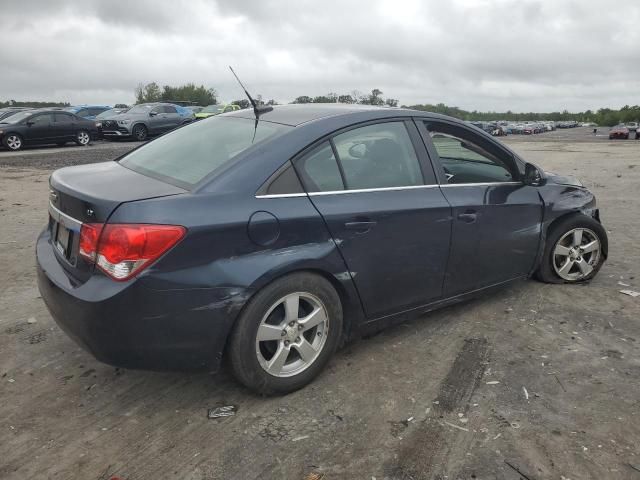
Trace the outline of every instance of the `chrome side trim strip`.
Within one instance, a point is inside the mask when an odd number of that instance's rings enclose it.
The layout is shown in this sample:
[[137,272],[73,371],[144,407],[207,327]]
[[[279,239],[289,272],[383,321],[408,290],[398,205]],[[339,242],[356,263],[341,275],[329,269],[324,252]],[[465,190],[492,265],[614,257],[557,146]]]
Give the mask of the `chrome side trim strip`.
[[52,218],[57,222],[63,224],[67,228],[76,232],[80,231],[82,224],[83,223],[64,213],[57,208],[50,202],[49,205],[49,212]]
[[458,187],[481,186],[507,185],[525,185],[521,182],[482,182],[478,183],[471,183],[449,184],[445,184],[439,185],[444,188]]
[[277,194],[256,195],[255,198],[261,199],[270,198],[287,198],[311,196],[319,196],[377,192],[410,190],[417,189],[441,188],[461,187],[484,186],[513,185],[525,185],[521,182],[484,182],[481,183],[440,184],[395,187],[371,188],[367,189],[359,189],[332,191],[313,192],[305,193]]
[[365,189],[339,190],[341,191],[312,192],[307,195],[311,196],[319,196],[339,194],[366,193],[374,192],[395,191],[421,189],[438,188],[440,185],[434,184],[432,185],[418,185],[414,186],[394,187],[375,188]]
[[254,197],[260,199],[269,198],[285,198],[302,197],[306,197],[308,193],[293,193],[289,194],[273,194],[257,195]]

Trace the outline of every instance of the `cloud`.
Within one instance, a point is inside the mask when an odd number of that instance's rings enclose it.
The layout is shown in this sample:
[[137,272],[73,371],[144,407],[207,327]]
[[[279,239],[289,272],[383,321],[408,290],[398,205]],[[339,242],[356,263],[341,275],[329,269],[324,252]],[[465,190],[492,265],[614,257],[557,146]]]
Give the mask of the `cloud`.
[[189,82],[215,87],[225,101],[243,96],[226,67],[231,63],[252,92],[286,103],[298,96],[380,88],[386,96],[397,98],[404,104],[441,102],[468,109],[529,111],[578,110],[638,103],[640,84],[640,6],[627,1],[621,9],[609,9],[605,3],[588,0],[555,2],[532,0],[460,0],[448,2],[427,2],[415,0],[325,1],[195,0],[180,3],[139,0],[135,2],[86,0],[82,2],[62,1],[6,2],[0,21],[0,30],[5,40],[0,55],[0,99],[66,100],[75,103],[132,103],[134,87],[142,81],[173,85]]

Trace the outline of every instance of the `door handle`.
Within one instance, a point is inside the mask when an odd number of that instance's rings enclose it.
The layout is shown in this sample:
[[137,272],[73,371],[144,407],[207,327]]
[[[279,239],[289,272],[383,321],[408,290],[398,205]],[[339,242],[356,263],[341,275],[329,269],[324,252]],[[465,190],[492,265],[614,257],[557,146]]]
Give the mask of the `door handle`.
[[462,221],[466,223],[471,223],[475,222],[477,218],[477,214],[474,212],[468,212],[470,211],[463,213],[457,215],[458,220]]
[[378,223],[375,221],[356,221],[354,222],[345,222],[345,228],[349,230],[353,230],[359,233],[366,233]]

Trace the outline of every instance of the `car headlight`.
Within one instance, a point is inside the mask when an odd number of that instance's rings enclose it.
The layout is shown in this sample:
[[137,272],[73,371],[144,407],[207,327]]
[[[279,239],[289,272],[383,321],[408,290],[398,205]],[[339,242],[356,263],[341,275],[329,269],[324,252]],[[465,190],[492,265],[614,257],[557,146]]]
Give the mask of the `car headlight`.
[[0,130],[0,135],[2,135],[4,133],[3,130]]
[[117,123],[121,125],[127,125],[132,122],[130,121],[132,120],[127,120],[129,119],[125,120],[118,120]]
[[98,129],[99,128],[102,126],[102,123],[100,122],[96,122],[95,125]]

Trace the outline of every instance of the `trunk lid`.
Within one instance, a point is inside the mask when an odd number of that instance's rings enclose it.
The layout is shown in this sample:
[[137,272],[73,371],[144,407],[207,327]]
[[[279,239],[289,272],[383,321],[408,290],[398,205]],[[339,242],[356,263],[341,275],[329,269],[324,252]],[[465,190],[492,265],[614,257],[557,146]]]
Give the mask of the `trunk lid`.
[[[61,265],[80,283],[86,281],[93,270],[93,264],[87,262],[78,255],[80,227],[82,223],[106,223],[112,212],[122,203],[187,193],[184,189],[135,172],[122,166],[116,162],[101,163],[63,168],[54,172],[50,178],[49,217],[49,230],[51,238],[51,244]],[[144,223],[144,219],[139,219],[140,223]]]

